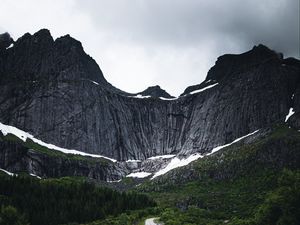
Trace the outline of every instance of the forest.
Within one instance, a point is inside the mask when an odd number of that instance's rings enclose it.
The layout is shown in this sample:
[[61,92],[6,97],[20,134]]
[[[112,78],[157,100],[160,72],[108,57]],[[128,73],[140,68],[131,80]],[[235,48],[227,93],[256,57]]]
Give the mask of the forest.
[[72,178],[68,177],[57,179],[38,179],[27,175],[11,176],[0,174],[0,225],[22,225],[26,224],[35,225],[48,224],[46,225],[69,224],[76,224],[89,222],[98,219],[104,219],[109,216],[115,216],[130,210],[142,209],[155,206],[155,202],[151,200],[145,195],[132,192],[120,192],[104,187],[100,187],[81,178]]

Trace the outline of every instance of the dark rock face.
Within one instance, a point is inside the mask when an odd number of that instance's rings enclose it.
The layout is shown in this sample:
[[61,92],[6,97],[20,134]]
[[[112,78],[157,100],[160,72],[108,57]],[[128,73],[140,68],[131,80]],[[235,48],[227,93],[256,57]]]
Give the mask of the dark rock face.
[[149,87],[145,90],[137,94],[144,96],[150,96],[156,98],[163,97],[161,98],[166,98],[171,99],[176,97],[172,96],[164,90],[158,85],[154,86]]
[[124,163],[112,163],[107,161],[91,159],[87,158],[84,160],[77,159],[73,157],[62,157],[44,154],[25,147],[18,143],[1,140],[1,133],[0,136],[0,168],[2,168],[15,173],[25,172],[46,178],[51,177],[78,176],[87,177],[93,180],[100,181],[111,181],[120,179],[130,172],[129,171]]
[[224,79],[228,79],[230,77],[234,74],[238,73],[242,73],[249,70],[249,68],[258,66],[266,62],[271,61],[282,60],[282,55],[271,50],[265,46],[261,44],[253,47],[253,49],[240,55],[226,54],[218,58],[214,67],[209,70],[207,77],[208,80],[215,80],[219,81]]
[[0,34],[0,51],[4,51],[7,48],[13,43],[14,43],[14,42],[9,33],[5,32],[7,33]]
[[170,184],[178,186],[191,181],[202,181],[208,178],[218,181],[231,180],[242,177],[249,176],[263,170],[280,171],[285,168],[294,170],[299,169],[300,161],[300,154],[299,150],[300,146],[300,140],[298,132],[285,126],[284,130],[281,123],[281,128],[274,126],[262,129],[253,135],[244,139],[239,142],[221,150],[212,155],[203,158],[179,169],[173,170],[162,176],[160,176],[150,182],[153,184],[145,186],[142,188],[147,191],[161,191],[166,188],[170,188]]
[[[299,113],[300,85],[300,68],[298,59],[288,60],[264,46],[259,46],[246,53],[239,55],[225,55],[219,58],[214,67],[209,71],[206,81],[213,80],[219,84],[198,94],[184,96],[174,100],[162,100],[158,98],[139,99],[130,97],[130,94],[121,91],[109,84],[105,79],[100,69],[94,60],[84,52],[80,42],[68,36],[61,37],[54,41],[48,30],[41,30],[33,35],[27,34],[17,40],[13,48],[0,52],[0,121],[5,124],[13,125],[34,135],[43,141],[67,148],[71,148],[86,152],[100,154],[120,160],[133,159],[144,159],[151,156],[166,154],[189,154],[193,152],[209,152],[213,147],[227,143],[239,137],[277,121],[284,121],[289,109],[292,105]],[[159,88],[154,87],[146,92],[156,96],[170,98]],[[193,90],[205,87],[211,83],[204,83],[189,90]]]

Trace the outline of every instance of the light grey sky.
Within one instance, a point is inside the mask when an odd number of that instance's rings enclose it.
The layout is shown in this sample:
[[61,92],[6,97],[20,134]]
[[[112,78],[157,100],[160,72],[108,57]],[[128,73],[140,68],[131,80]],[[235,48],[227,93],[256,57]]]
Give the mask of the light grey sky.
[[0,33],[7,31],[16,39],[27,32],[33,33],[42,28],[46,28],[50,30],[54,38],[68,34],[81,41],[86,52],[96,60],[103,72],[106,79],[116,87],[129,92],[139,92],[150,86],[158,84],[172,95],[179,95],[187,86],[197,84],[204,80],[209,69],[215,62],[218,56],[227,53],[239,53],[249,50],[256,44],[262,43],[277,51],[282,52],[287,56],[299,57],[299,0],[172,0],[17,0],[0,0]]

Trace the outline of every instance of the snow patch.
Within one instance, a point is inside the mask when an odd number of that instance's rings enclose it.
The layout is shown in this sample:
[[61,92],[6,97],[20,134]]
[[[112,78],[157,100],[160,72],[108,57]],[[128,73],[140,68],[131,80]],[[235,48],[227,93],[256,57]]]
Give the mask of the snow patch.
[[151,180],[155,178],[164,174],[165,174],[171,170],[172,170],[179,167],[185,166],[194,161],[198,159],[203,157],[200,153],[196,153],[186,158],[180,159],[177,157],[173,158],[169,164],[164,168],[155,173]]
[[81,79],[83,80],[91,82],[96,85],[99,85],[99,83],[95,81],[88,79]]
[[[18,176],[18,174],[13,173],[6,170],[0,168],[0,171],[2,171],[9,175],[10,176]],[[43,179],[41,177],[31,173],[28,175],[33,176],[38,178],[39,179]]]
[[[164,168],[155,173],[151,180],[172,170],[179,167],[185,166],[194,161],[200,158],[201,158],[205,157],[199,153],[194,153],[196,154],[191,155],[188,157],[183,159],[179,159],[178,157],[173,158],[168,165]],[[257,130],[253,132],[239,138],[228,144],[221,146],[216,147],[209,153],[204,156],[206,156],[210,155],[224,148],[245,138],[254,134],[260,130]]]
[[10,46],[9,45],[6,49],[12,48],[14,45],[15,44],[11,43]]
[[190,94],[193,94],[202,92],[215,86],[219,84],[217,83],[210,85],[201,89],[190,92]]
[[287,122],[290,117],[295,113],[294,109],[291,107],[289,110],[289,112],[285,119],[285,122]]
[[109,183],[117,183],[122,181],[122,179],[118,179],[120,180],[107,181]]
[[294,93],[291,97],[291,100],[293,100],[295,95]]
[[216,84],[209,85],[201,89],[193,91],[183,96],[185,96],[189,94],[192,94],[190,95],[202,92],[215,86],[219,84],[220,83],[214,83]]
[[141,160],[127,160],[126,163],[130,163],[141,162]]
[[0,168],[0,171],[2,171],[9,175],[10,176],[17,176],[17,174],[12,173],[6,170]]
[[220,146],[213,148],[211,152],[205,155],[210,155],[220,150],[233,144],[245,138],[254,134],[260,130],[257,130],[253,132],[239,138],[230,143]]
[[159,97],[159,99],[169,101],[177,100],[179,98],[169,98]]
[[152,173],[146,172],[133,172],[135,173],[131,173],[126,176],[126,177],[130,177],[143,178],[150,176]]
[[133,96],[129,96],[127,97],[138,98],[142,99],[145,98],[151,98],[151,96],[144,96],[140,94]]
[[42,179],[40,176],[30,173],[30,175],[39,179]]
[[147,158],[149,160],[154,160],[162,158],[163,159],[167,159],[175,157],[176,155],[171,154],[169,155],[160,155]]
[[92,80],[90,80],[91,82],[97,85],[98,85],[100,84]]
[[16,136],[24,142],[26,142],[27,138],[40,145],[48,148],[49,149],[50,149],[62,152],[68,154],[80,155],[84,156],[88,156],[98,158],[103,158],[109,160],[113,162],[116,162],[117,160],[107,157],[100,155],[92,154],[79,151],[71,149],[67,149],[56,146],[55,145],[46,143],[38,139],[34,138],[34,136],[15,127],[3,124],[0,121],[0,129],[3,135],[5,136],[8,134],[12,134]]

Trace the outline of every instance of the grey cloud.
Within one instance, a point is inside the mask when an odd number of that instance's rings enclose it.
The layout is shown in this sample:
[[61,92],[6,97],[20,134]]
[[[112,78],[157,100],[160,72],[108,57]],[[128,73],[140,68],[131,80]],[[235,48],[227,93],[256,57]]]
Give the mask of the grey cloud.
[[87,53],[91,55],[99,64],[107,79],[115,86],[129,92],[139,92],[147,87],[158,84],[168,91],[173,95],[180,95],[187,86],[199,83],[205,79],[208,70],[214,63],[218,56],[227,53],[239,53],[249,50],[255,45],[262,43],[279,52],[283,52],[285,56],[299,57],[299,0],[96,0],[43,0],[28,0],[24,1],[3,1],[0,8],[0,33],[7,31],[16,39],[27,31],[33,33],[44,27],[50,29],[54,37],[69,34],[81,41]]
[[96,2],[92,0],[82,2],[78,0],[78,7],[90,13],[93,17],[94,26],[108,31],[115,38],[125,42],[134,42],[135,44],[156,46],[167,45],[173,46],[176,48],[197,46],[209,41],[218,47],[224,45],[225,50],[227,45],[235,46],[236,49],[246,49],[255,44],[263,43],[277,50],[293,56],[299,56],[299,5],[298,1],[292,0],[250,0],[246,1],[234,0],[229,1],[217,0],[204,1],[194,0],[129,0],[119,1],[115,0],[107,1],[100,1]]

